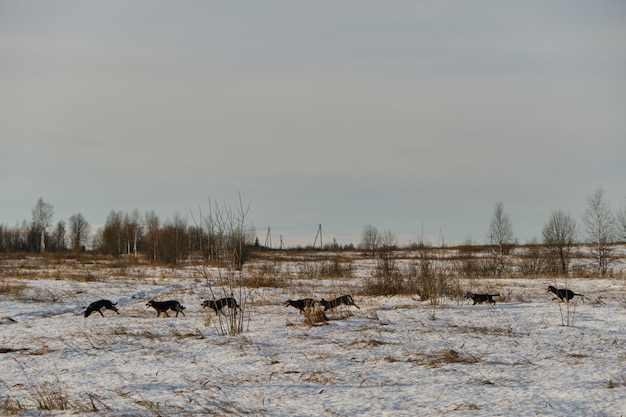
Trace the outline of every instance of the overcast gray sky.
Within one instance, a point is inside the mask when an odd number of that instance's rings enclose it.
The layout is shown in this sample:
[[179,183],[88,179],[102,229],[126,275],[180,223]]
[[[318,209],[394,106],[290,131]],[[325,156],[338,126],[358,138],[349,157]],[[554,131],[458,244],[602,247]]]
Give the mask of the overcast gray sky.
[[282,234],[285,245],[312,244],[321,223],[324,239],[357,244],[364,225],[394,232],[402,242],[416,241],[419,236],[444,236],[445,241],[485,240],[495,204],[501,200],[521,243],[539,236],[553,209],[564,209],[580,222],[588,197],[600,186],[615,211],[626,204],[626,1],[323,1],[0,1],[0,225],[32,220],[31,211],[40,196],[54,207],[54,223],[79,212],[93,225],[103,224],[110,211],[155,211],[163,222],[177,213],[184,217],[213,200],[236,206],[239,193],[251,206],[247,221],[257,228],[262,243],[270,226],[274,245]]

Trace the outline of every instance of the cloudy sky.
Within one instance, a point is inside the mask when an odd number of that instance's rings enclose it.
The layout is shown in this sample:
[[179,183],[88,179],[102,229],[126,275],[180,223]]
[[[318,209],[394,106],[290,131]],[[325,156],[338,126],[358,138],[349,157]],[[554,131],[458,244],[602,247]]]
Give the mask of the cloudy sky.
[[285,245],[312,244],[320,223],[326,240],[357,244],[364,225],[394,232],[402,242],[416,241],[421,236],[443,236],[446,241],[485,241],[495,204],[501,201],[521,243],[539,236],[553,209],[563,209],[579,220],[586,209],[586,199],[600,186],[615,211],[626,204],[626,3],[622,1],[324,1],[24,1],[0,1],[0,225],[32,220],[31,211],[40,196],[54,207],[54,223],[79,212],[93,225],[103,224],[111,211],[155,211],[163,222],[177,214],[190,220],[190,211],[207,210],[210,201],[236,206],[240,197],[251,206],[247,218],[263,243],[269,226],[274,245],[282,235]]

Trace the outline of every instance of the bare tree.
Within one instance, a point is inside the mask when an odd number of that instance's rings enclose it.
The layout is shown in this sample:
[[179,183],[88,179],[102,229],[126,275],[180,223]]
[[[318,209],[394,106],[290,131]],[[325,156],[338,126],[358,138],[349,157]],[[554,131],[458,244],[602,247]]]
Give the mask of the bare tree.
[[618,223],[617,228],[617,238],[623,242],[626,242],[626,207],[623,207],[617,214],[617,219]]
[[57,251],[64,251],[66,248],[66,223],[62,220],[58,222],[56,227],[52,235],[52,240],[54,247]]
[[111,211],[107,217],[102,234],[102,249],[104,253],[109,254],[118,259],[123,252],[123,218],[121,212]]
[[373,257],[375,256],[380,243],[380,235],[376,227],[370,225],[364,226],[361,236],[361,240],[359,246],[362,250],[366,251],[369,256]]
[[154,262],[158,261],[159,245],[159,229],[160,221],[158,216],[153,210],[145,214],[145,234],[146,248],[150,261]]
[[379,235],[378,242],[379,242],[377,254],[378,254],[378,270],[380,275],[390,277],[398,274],[393,254],[395,249],[397,249],[398,238],[392,231],[388,230]]
[[244,332],[244,320],[249,318],[249,308],[252,294],[244,288],[244,264],[247,259],[247,252],[253,241],[254,233],[250,233],[246,228],[245,220],[251,205],[244,206],[240,196],[238,206],[234,209],[229,206],[209,203],[209,214],[201,219],[204,223],[204,229],[208,231],[211,259],[217,273],[216,282],[211,276],[210,270],[206,265],[202,268],[201,273],[207,281],[209,292],[213,298],[234,297],[239,301],[241,312],[239,315],[235,309],[229,310],[229,315],[224,317],[218,313],[216,325],[222,334],[235,335]]
[[588,238],[593,245],[592,253],[597,264],[597,270],[598,274],[603,275],[607,273],[609,266],[614,260],[612,244],[615,242],[616,232],[616,225],[615,218],[604,198],[604,192],[602,188],[597,188],[593,194],[587,198],[588,207],[583,218]]
[[40,240],[39,249],[41,253],[45,253],[45,234],[46,230],[51,224],[52,219],[53,215],[53,207],[51,204],[44,202],[43,198],[40,197],[32,211],[33,225],[37,231],[40,235]]
[[128,255],[132,253],[135,259],[137,258],[138,244],[142,236],[143,231],[140,222],[140,216],[139,211],[135,209],[130,216],[127,213],[124,218],[123,226],[125,238],[125,251]]
[[489,234],[489,240],[495,252],[495,275],[501,275],[506,269],[506,258],[514,242],[514,235],[511,222],[508,216],[504,211],[504,206],[502,202],[498,202],[495,207],[493,216],[490,223]]
[[543,230],[543,240],[549,255],[549,261],[554,270],[566,275],[568,271],[572,252],[577,236],[576,222],[573,218],[561,210],[554,210],[548,222]]
[[87,243],[89,239],[90,233],[90,226],[82,214],[78,213],[73,215],[69,218],[70,240],[73,248],[76,252],[77,259],[78,257],[79,259],[81,250]]
[[188,230],[186,222],[179,214],[175,214],[173,221],[167,221],[160,230],[159,235],[159,260],[163,261],[170,264],[177,264],[181,261],[187,258],[190,252],[190,242]]

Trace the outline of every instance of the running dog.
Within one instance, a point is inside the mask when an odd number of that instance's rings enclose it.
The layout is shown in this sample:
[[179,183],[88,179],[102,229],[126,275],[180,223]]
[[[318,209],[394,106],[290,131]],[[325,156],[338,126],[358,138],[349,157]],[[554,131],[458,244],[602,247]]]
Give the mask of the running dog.
[[[226,306],[232,309],[237,309],[241,310],[240,306],[237,303],[236,299],[232,297],[227,297],[217,300],[206,300],[202,303],[202,307],[204,308],[208,307],[212,308],[217,315],[219,311],[223,314],[222,308]],[[236,315],[236,310],[235,313]]]
[[104,299],[92,303],[88,306],[84,314],[85,318],[89,317],[94,311],[99,312],[103,318],[104,316],[102,312],[101,309],[107,309],[112,310],[119,314],[118,309],[114,306],[118,303],[113,303],[109,300]]
[[284,305],[287,306],[291,306],[299,310],[301,315],[305,310],[305,308],[311,308],[315,307],[315,300],[311,298],[304,298],[306,299],[292,300],[290,299],[286,301]]
[[477,303],[482,304],[483,302],[487,302],[494,305],[496,304],[496,301],[492,298],[495,297],[500,296],[500,294],[476,294],[469,292],[467,292],[465,296],[466,299],[470,299],[474,300],[472,305],[476,305]]
[[353,299],[351,295],[343,295],[331,301],[327,301],[324,299],[319,300],[320,304],[324,306],[324,311],[334,308],[342,304],[355,306],[360,309],[360,307],[355,304]]
[[558,298],[560,301],[564,301],[568,303],[575,296],[580,296],[584,304],[584,295],[575,293],[569,289],[565,289],[557,288],[551,285],[550,285],[546,291],[553,293],[553,300]]
[[180,313],[185,317],[185,313],[182,311],[186,308],[177,301],[175,300],[170,300],[161,302],[153,300],[150,300],[146,305],[148,308],[153,307],[157,312],[157,316],[158,318],[162,312],[165,317],[170,317],[166,310],[171,310],[176,312],[176,317],[178,317],[178,313]]

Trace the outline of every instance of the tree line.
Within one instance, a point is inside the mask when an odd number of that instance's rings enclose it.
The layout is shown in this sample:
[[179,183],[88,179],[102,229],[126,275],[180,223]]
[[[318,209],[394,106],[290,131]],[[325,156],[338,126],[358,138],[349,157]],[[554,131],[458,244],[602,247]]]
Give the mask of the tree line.
[[216,259],[220,257],[227,257],[241,267],[247,254],[246,248],[253,244],[253,231],[245,229],[238,221],[238,213],[234,213],[229,207],[221,206],[212,207],[208,216],[198,215],[197,223],[191,226],[180,215],[175,215],[173,219],[162,222],[154,211],[149,211],[142,215],[137,209],[128,214],[121,211],[111,211],[107,217],[104,226],[92,233],[90,225],[81,213],[73,214],[66,222],[62,220],[53,225],[52,220],[54,213],[52,205],[40,198],[32,210],[32,222],[25,221],[13,227],[0,225],[0,253],[54,253],[73,252],[77,258],[87,251],[117,258],[128,256],[136,258],[142,255],[151,262],[176,264],[188,258],[192,252],[201,253],[205,259]]
[[[575,254],[576,245],[583,243],[590,247],[591,256],[597,275],[606,275],[617,256],[615,252],[616,244],[626,242],[626,208],[613,212],[605,198],[603,188],[598,188],[587,199],[587,208],[582,219],[582,231],[573,216],[560,209],[553,210],[543,229],[541,242],[535,238],[526,254],[516,266],[524,275],[537,275],[541,273],[568,275],[572,258]],[[487,257],[475,257],[477,250],[470,240],[460,247],[464,249],[462,269],[466,270],[469,275],[486,275],[501,276],[512,271],[513,263],[510,254],[513,248],[519,245],[515,237],[511,220],[506,213],[502,201],[495,205],[488,232]],[[359,248],[369,255],[378,259],[378,264],[384,275],[393,265],[393,251],[397,245],[397,238],[391,230],[381,233],[374,226],[368,225],[362,231]],[[421,242],[415,246],[423,247],[425,243]]]
[[[32,210],[32,222],[25,221],[13,227],[0,225],[0,253],[73,252],[77,258],[87,250],[117,258],[128,256],[136,258],[141,255],[151,262],[176,264],[187,259],[191,253],[200,253],[204,259],[215,259],[226,254],[241,267],[252,247],[260,247],[253,228],[245,226],[241,220],[247,212],[242,206],[233,211],[230,207],[215,205],[204,217],[200,211],[196,218],[192,215],[194,225],[188,225],[187,220],[176,214],[173,219],[162,222],[154,210],[141,214],[136,210],[131,212],[111,211],[103,227],[92,233],[90,225],[81,213],[73,214],[66,222],[62,220],[52,224],[54,212],[52,205],[39,198]],[[582,220],[582,231],[572,216],[560,209],[553,210],[542,231],[541,239],[533,242],[538,247],[533,249],[542,260],[544,272],[567,274],[576,243],[589,244],[599,274],[605,275],[615,258],[615,243],[626,242],[626,208],[613,212],[605,198],[603,188],[598,188],[587,199],[587,209]],[[489,271],[497,276],[510,272],[510,252],[517,244],[512,224],[502,202],[497,202],[488,229],[488,246],[491,253]],[[393,250],[397,249],[397,238],[392,231],[379,232],[374,226],[369,225],[364,227],[358,247],[365,253],[378,258],[383,269],[393,268]],[[323,249],[339,249],[336,245],[328,245]],[[477,245],[467,242],[464,246],[470,248]],[[342,247],[353,249],[353,244]]]

